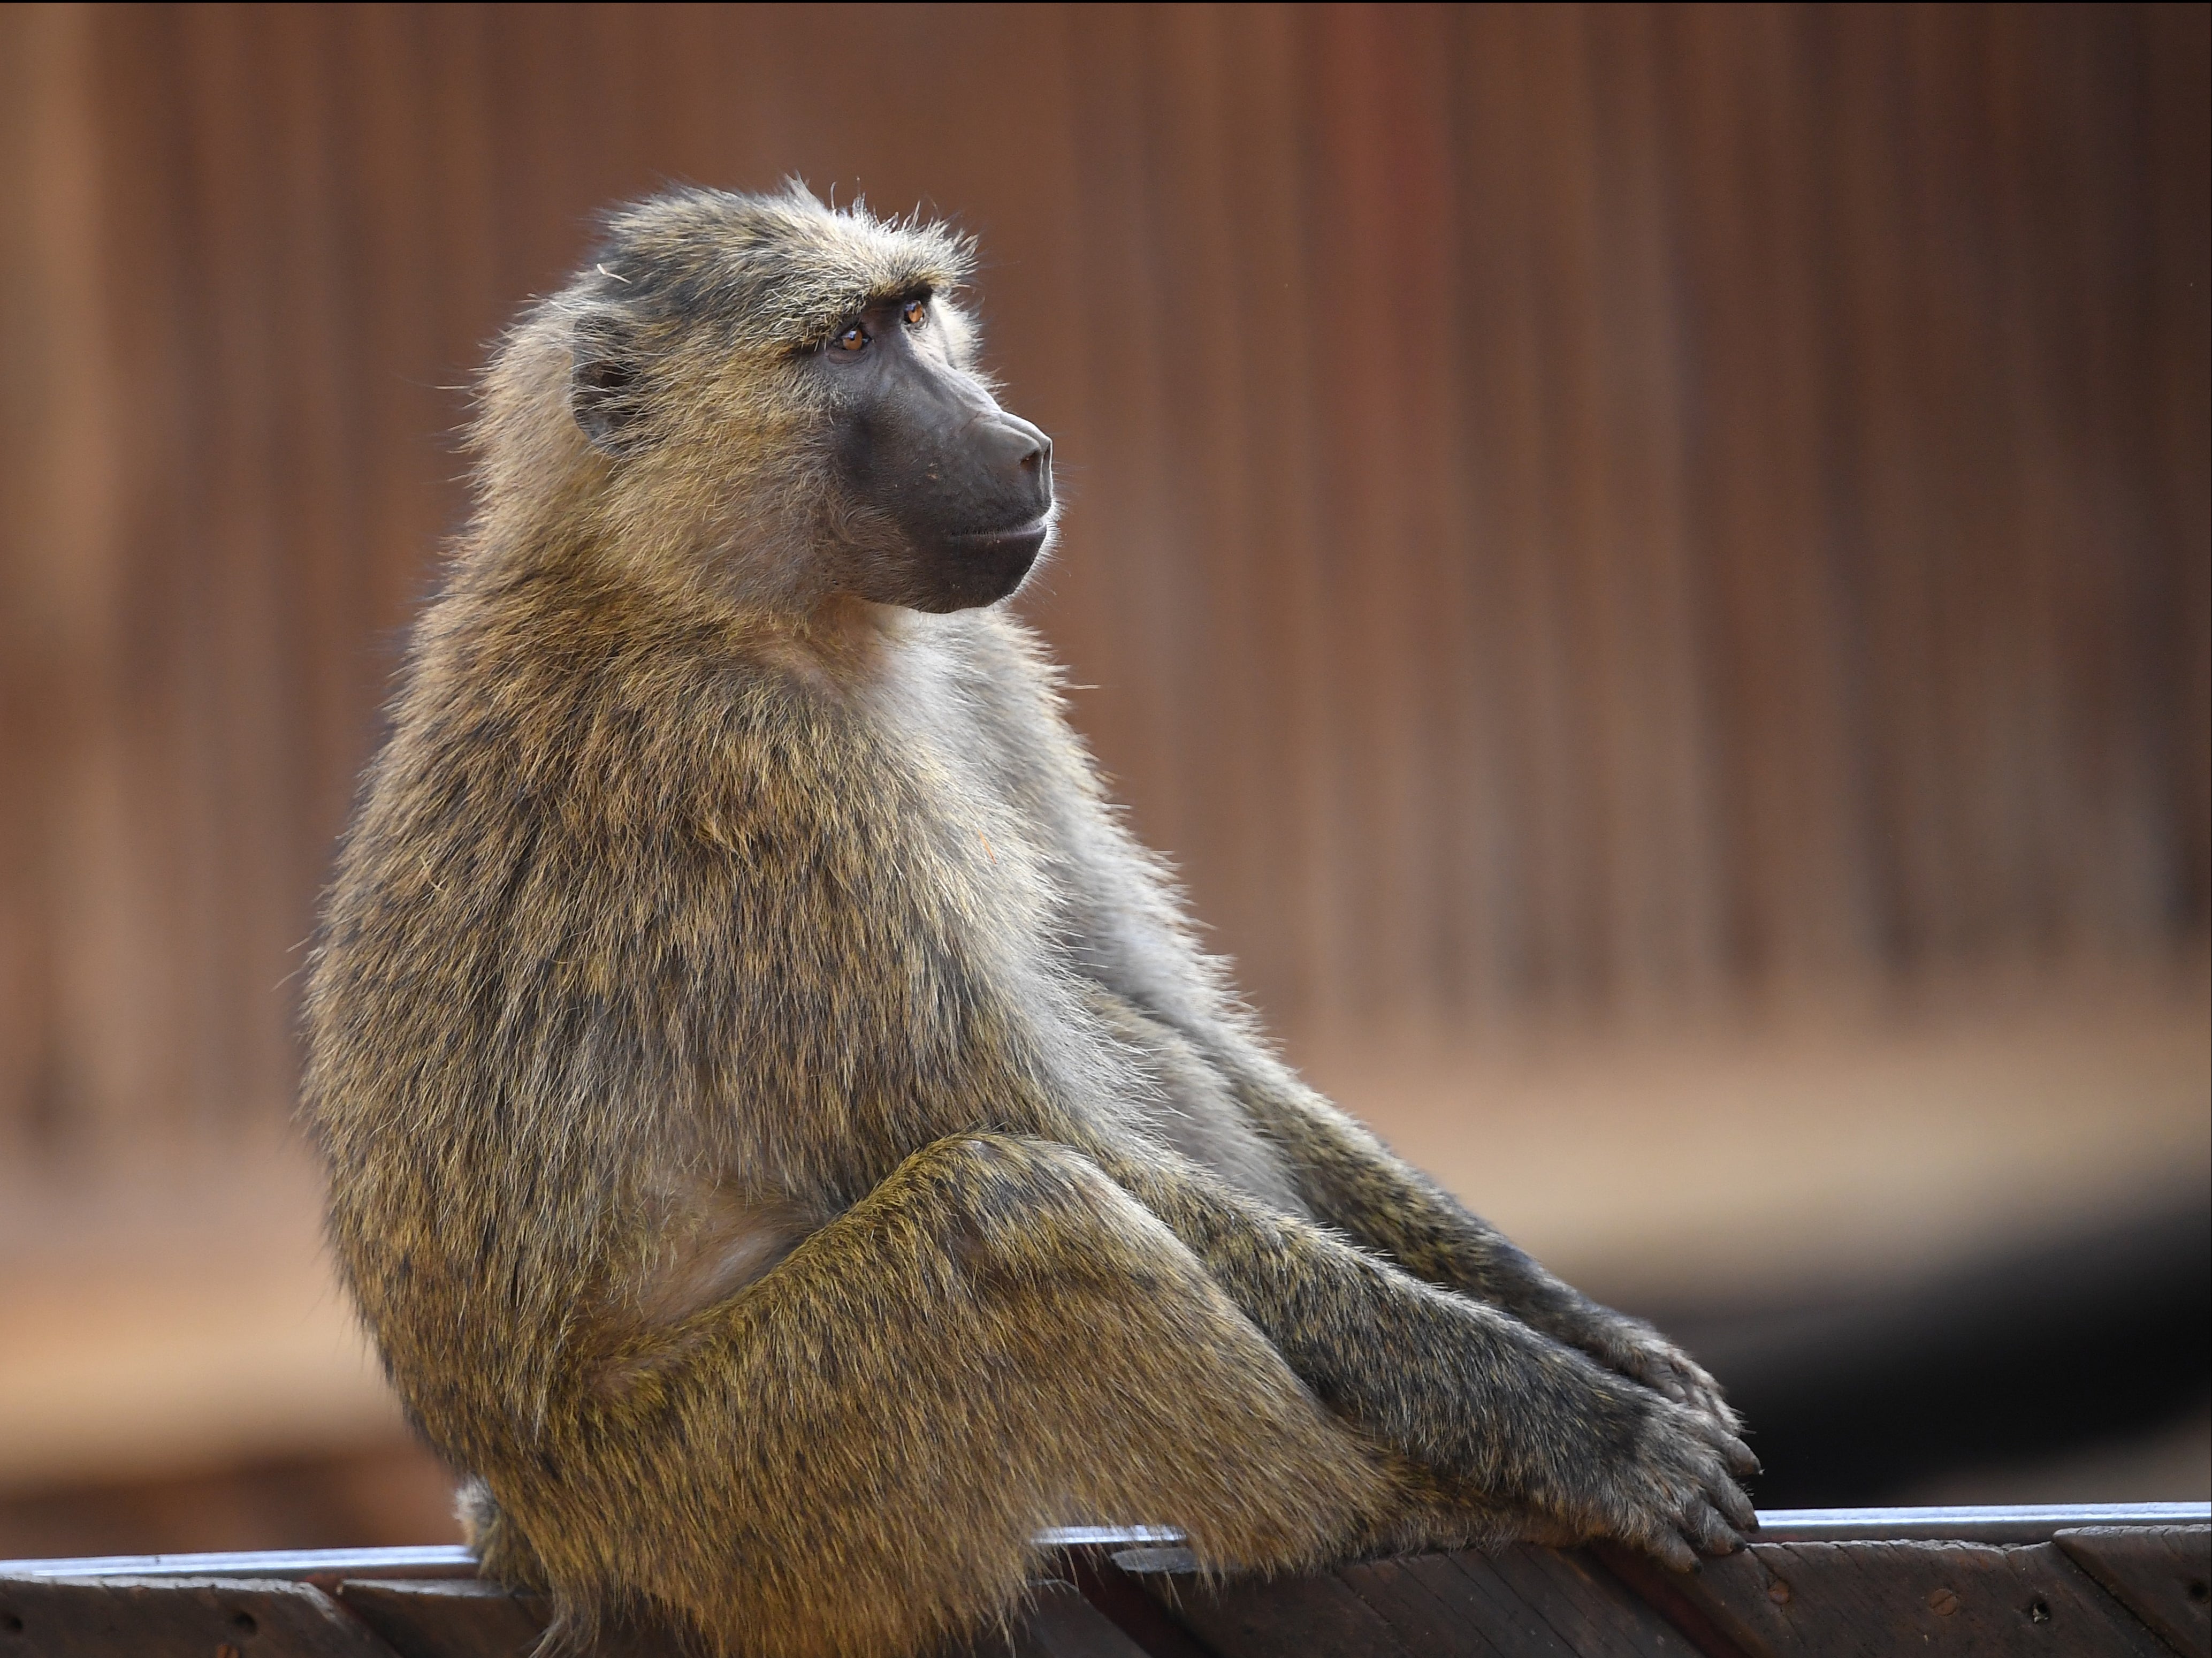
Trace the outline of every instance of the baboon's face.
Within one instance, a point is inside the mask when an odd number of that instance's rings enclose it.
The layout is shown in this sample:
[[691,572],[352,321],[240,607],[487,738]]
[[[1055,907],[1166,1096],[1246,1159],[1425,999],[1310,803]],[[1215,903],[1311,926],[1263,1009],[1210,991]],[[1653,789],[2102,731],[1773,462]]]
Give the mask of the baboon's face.
[[599,256],[556,304],[572,352],[568,409],[587,439],[613,463],[605,486],[633,521],[696,521],[700,569],[759,603],[808,606],[835,594],[938,613],[991,604],[1016,590],[1048,540],[1054,499],[1050,442],[1039,429],[1003,411],[971,366],[971,328],[951,296],[968,270],[968,248],[943,227],[880,222],[858,208],[834,212],[796,186],[775,198],[678,190],[619,215]]
[[1001,409],[981,380],[955,363],[953,344],[924,292],[871,303],[853,315],[813,352],[808,365],[829,410],[834,485],[867,518],[896,533],[866,536],[849,580],[862,598],[926,611],[944,612],[990,604],[1012,594],[1025,577],[1047,539],[1053,499],[1050,439],[1037,427]]

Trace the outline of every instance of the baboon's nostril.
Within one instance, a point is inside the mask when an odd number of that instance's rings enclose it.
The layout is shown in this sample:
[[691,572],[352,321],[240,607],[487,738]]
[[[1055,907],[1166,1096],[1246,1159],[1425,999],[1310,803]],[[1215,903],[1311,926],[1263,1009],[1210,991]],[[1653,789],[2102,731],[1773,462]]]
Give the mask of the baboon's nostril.
[[1036,479],[1048,479],[1050,476],[1053,447],[1050,438],[1040,432],[1036,435],[1030,447],[1021,459],[1020,466],[1024,472]]

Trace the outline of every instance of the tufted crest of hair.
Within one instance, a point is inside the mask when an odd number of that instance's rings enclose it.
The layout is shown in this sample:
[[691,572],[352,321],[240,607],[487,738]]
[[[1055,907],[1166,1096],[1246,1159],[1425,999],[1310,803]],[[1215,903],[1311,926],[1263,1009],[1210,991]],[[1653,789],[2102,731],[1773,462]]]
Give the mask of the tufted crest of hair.
[[620,560],[626,577],[745,611],[805,612],[837,571],[814,552],[839,540],[836,493],[823,487],[834,399],[805,361],[869,305],[927,296],[957,364],[972,371],[975,331],[955,297],[973,269],[970,241],[939,223],[878,219],[860,203],[833,210],[795,182],[776,195],[684,188],[623,209],[609,217],[602,241],[574,280],[530,308],[501,342],[482,381],[469,441],[477,455],[474,548],[492,564]]

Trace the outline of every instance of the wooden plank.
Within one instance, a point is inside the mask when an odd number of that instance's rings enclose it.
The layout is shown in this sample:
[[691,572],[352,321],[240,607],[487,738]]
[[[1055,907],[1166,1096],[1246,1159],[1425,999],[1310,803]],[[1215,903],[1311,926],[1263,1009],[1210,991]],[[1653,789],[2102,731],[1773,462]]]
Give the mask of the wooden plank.
[[1468,1618],[1466,1602],[1475,1591],[1448,1564],[1426,1557],[1380,1560],[1340,1568],[1336,1576],[1389,1625],[1408,1649],[1428,1658],[1513,1658],[1517,1649],[1493,1642],[1477,1619]]
[[[338,1585],[339,1599],[402,1658],[527,1658],[545,1631],[549,1608],[537,1597],[511,1594],[495,1584],[478,1580],[351,1580]],[[979,1637],[963,1649],[965,1658],[1148,1658],[1147,1650],[1089,1604],[1073,1583],[1053,1582],[1039,1586],[1030,1606],[1007,1631]],[[594,1645],[595,1658],[650,1658],[668,1649],[666,1643],[639,1631],[610,1631]]]
[[1416,1576],[1468,1626],[1479,1631],[1500,1653],[1520,1658],[1567,1658],[1572,1650],[1535,1608],[1531,1606],[1496,1570],[1494,1557],[1472,1551],[1455,1554],[1423,1557],[1408,1563]]
[[1494,1653],[1525,1658],[1695,1658],[1697,1648],[1583,1552],[1521,1547],[1489,1553],[1473,1551],[1370,1563],[1343,1569],[1337,1575],[1383,1618],[1413,1651],[1444,1658]]
[[1759,1544],[1678,1577],[1680,1591],[1726,1637],[1753,1658],[1884,1658],[1900,1650],[1961,1654],[2051,1654],[2056,1658],[2163,1658],[2148,1633],[2051,1544],[2005,1547],[1972,1543]]
[[976,1637],[963,1651],[963,1658],[1150,1658],[1146,1649],[1091,1605],[1073,1582],[1052,1582],[1036,1587],[1030,1606],[1008,1631]]
[[1585,1551],[1526,1548],[1504,1551],[1484,1558],[1484,1563],[1553,1629],[1578,1658],[1696,1658],[1696,1648],[1654,1610],[1638,1600]]
[[1629,1590],[1686,1638],[1692,1648],[1705,1658],[1752,1658],[1746,1649],[1721,1629],[1698,1603],[1685,1593],[1681,1586],[1685,1576],[1646,1554],[1618,1543],[1601,1540],[1589,1545],[1587,1551]]
[[0,1577],[0,1641],[15,1658],[245,1658],[247,1654],[283,1654],[287,1658],[397,1658],[392,1648],[313,1585],[281,1580],[165,1578],[101,1580]]
[[1216,1658],[1212,1652],[1140,1586],[1139,1578],[1118,1567],[1103,1548],[1071,1546],[1064,1552],[1065,1569],[1085,1600],[1153,1658]]
[[[532,1652],[551,1619],[552,1607],[547,1597],[510,1592],[483,1580],[422,1580],[349,1579],[335,1586],[341,1602],[374,1628],[404,1658],[515,1658]],[[649,1624],[616,1621],[603,1624],[591,1647],[592,1658],[664,1658],[683,1644],[664,1629]]]
[[[1419,1658],[1816,1658],[1896,1651],[2154,1655],[2161,1639],[2186,1658],[2207,1658],[2206,1582],[2212,1575],[2212,1532],[2205,1504],[2119,1509],[1768,1515],[1765,1540],[1744,1553],[1679,1575],[1618,1551],[1509,1550],[1364,1562],[1309,1578],[1206,1583],[1168,1528],[1099,1528],[1053,1534],[1071,1582],[1046,1582],[1023,1617],[963,1649],[969,1658],[1226,1658],[1277,1652]],[[0,1658],[65,1658],[107,1652],[248,1658],[257,1650],[364,1658],[520,1658],[538,1642],[549,1612],[544,1603],[456,1573],[469,1564],[461,1550],[423,1549],[0,1563]],[[670,1645],[642,1631],[610,1631],[595,1649],[607,1658],[643,1658]],[[1939,1528],[2058,1539],[2014,1546],[1910,1535]],[[2194,1524],[2062,1525],[2083,1517]],[[1906,1535],[1881,1539],[1852,1533],[1881,1527]]]
[[517,1599],[495,1583],[471,1578],[441,1580],[349,1580],[337,1585],[338,1598],[403,1658],[523,1658],[543,1635],[545,1619],[542,1608]]
[[2057,1546],[2185,1658],[2212,1658],[2212,1527],[2100,1527],[2061,1531],[2054,1539]]
[[1012,1643],[1014,1658],[1146,1658],[1146,1650],[1101,1612],[1089,1604],[1073,1583],[1054,1582],[1044,1586],[1017,1625]]
[[1417,1655],[1376,1612],[1336,1576],[1233,1580],[1215,1585],[1178,1573],[1152,1572],[1138,1580],[1175,1620],[1223,1658],[1275,1658],[1291,1652],[1310,1658],[1417,1658]]

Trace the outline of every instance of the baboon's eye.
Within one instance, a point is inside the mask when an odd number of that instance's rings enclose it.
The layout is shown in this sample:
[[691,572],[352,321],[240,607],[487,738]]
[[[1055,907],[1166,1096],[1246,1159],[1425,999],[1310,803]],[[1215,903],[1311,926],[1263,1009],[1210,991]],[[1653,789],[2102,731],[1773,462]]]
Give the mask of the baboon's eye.
[[923,300],[917,298],[908,301],[902,308],[902,314],[903,321],[910,327],[919,327],[926,320],[926,305]]
[[837,336],[835,343],[837,349],[850,352],[857,352],[866,346],[870,338],[865,327],[856,323],[850,326]]

